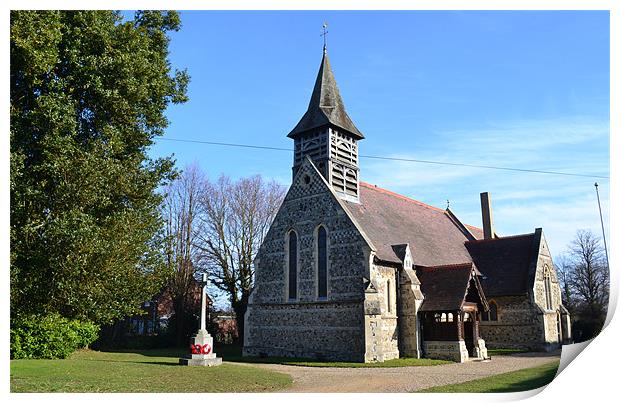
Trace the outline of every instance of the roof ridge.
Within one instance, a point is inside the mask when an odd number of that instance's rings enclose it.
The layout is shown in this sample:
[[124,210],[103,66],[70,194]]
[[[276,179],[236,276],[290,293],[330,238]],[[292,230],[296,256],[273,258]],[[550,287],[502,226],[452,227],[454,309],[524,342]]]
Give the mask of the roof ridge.
[[426,208],[440,212],[445,214],[445,210],[422,202],[400,194],[394,192],[377,186],[366,182],[360,181],[360,186],[362,186],[379,191],[379,192],[402,199],[407,201],[412,202]]
[[534,231],[533,233],[529,233],[512,235],[499,237],[495,238],[485,239],[479,239],[471,241],[467,241],[464,243],[480,243],[496,241],[505,240],[524,237],[533,236],[535,235]]
[[467,267],[471,268],[473,266],[473,262],[466,262],[462,263],[459,263],[442,265],[432,266],[420,266],[420,268],[425,269],[429,269],[433,270],[438,269],[445,269],[460,268]]

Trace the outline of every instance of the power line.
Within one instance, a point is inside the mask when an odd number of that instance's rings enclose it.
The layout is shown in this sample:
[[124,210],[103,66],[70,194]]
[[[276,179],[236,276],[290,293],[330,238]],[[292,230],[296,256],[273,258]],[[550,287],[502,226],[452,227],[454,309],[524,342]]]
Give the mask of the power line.
[[183,139],[165,138],[161,138],[157,140],[163,140],[180,142],[195,143],[214,145],[234,147],[250,148],[259,149],[263,149],[292,152],[294,150],[287,148],[271,147],[265,146],[261,146],[245,144],[231,143],[215,142],[207,141],[191,140]]
[[[493,166],[489,165],[483,165],[427,160],[404,158],[391,157],[371,155],[359,155],[360,158],[385,160],[420,163],[439,165],[453,166],[510,171],[530,173],[546,174],[567,176],[595,178],[602,179],[609,179],[608,176],[585,174],[570,173],[558,171],[552,171],[529,169]],[[194,140],[169,138],[160,138],[159,140],[190,143],[194,143],[221,146],[271,150],[291,152],[295,150],[289,148],[262,146],[247,144],[218,142]]]
[[557,171],[550,171],[527,169],[482,165],[459,163],[442,162],[438,161],[424,160],[400,158],[389,157],[373,156],[366,155],[364,156],[360,155],[360,157],[400,161],[424,163],[429,164],[443,165],[454,166],[469,167],[487,169],[501,170],[522,172],[533,173],[548,174],[570,176],[584,177],[606,179],[610,178],[606,176],[603,176],[584,174],[569,173]]

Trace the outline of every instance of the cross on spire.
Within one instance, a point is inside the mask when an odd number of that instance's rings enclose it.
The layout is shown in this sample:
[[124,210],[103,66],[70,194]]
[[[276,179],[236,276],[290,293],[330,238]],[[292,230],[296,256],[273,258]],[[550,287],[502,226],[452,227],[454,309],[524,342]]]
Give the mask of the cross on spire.
[[320,35],[323,36],[324,42],[323,51],[324,55],[327,51],[327,33],[328,35],[327,26],[327,22],[324,22],[322,27],[323,31],[324,32]]

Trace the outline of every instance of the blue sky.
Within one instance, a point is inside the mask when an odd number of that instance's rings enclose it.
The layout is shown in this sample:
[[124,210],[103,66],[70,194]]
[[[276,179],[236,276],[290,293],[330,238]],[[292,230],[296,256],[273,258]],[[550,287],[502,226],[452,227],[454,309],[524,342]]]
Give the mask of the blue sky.
[[[328,21],[328,52],[348,113],[367,138],[360,143],[360,154],[419,159],[609,176],[609,12],[589,11],[487,12],[411,11],[407,12],[369,11],[243,12],[181,11],[183,28],[172,36],[170,60],[175,68],[187,68],[191,77],[188,103],[168,108],[171,123],[164,137],[291,148],[293,141],[285,137],[305,111],[322,55],[321,24]],[[590,229],[600,235],[600,225],[593,183],[599,181],[606,227],[608,231],[609,180],[362,159],[360,179],[442,208],[449,198],[452,210],[466,223],[481,226],[479,192],[491,191],[496,229],[500,235],[532,232],[535,227],[543,227],[554,256],[561,254],[578,229]],[[150,152],[153,157],[174,154],[180,168],[196,161],[213,179],[222,173],[235,178],[257,174],[289,185],[293,153],[181,143],[160,139]]]

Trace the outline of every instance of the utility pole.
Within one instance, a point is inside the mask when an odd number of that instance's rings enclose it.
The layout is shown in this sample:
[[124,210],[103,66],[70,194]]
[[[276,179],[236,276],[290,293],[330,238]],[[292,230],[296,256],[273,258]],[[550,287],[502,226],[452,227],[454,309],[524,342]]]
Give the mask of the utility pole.
[[601,224],[603,239],[606,257],[608,271],[610,269],[606,241],[604,227],[602,213],[598,188],[598,184],[596,181],[594,185],[595,186],[597,197],[599,212]]

